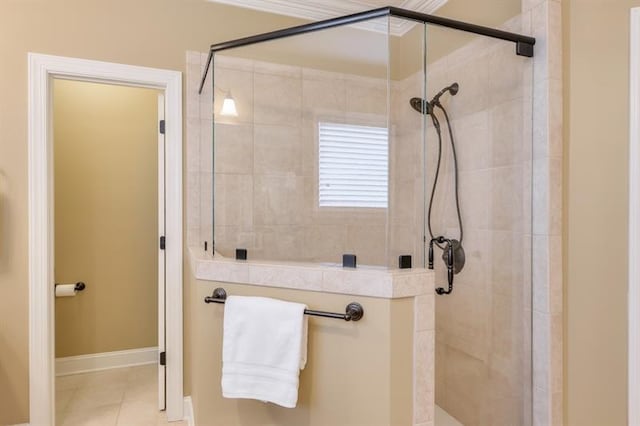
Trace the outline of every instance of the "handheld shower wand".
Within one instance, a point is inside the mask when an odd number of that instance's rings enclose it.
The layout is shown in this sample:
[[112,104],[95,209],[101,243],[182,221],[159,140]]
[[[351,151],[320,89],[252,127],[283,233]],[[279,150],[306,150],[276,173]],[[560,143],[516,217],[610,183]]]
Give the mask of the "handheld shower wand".
[[[463,234],[463,229],[458,192],[458,165],[453,134],[449,117],[446,110],[439,101],[446,92],[453,96],[459,92],[459,84],[455,82],[441,90],[429,101],[419,98],[412,98],[410,102],[411,106],[420,113],[430,115],[438,136],[438,159],[429,203],[427,223],[431,238],[428,250],[428,269],[434,269],[434,244],[443,250],[442,258],[447,268],[447,277],[448,285],[447,289],[440,287],[435,290],[438,295],[451,294],[453,287],[454,275],[461,271],[465,263],[465,254],[462,246]],[[454,166],[455,198],[457,215],[460,232],[459,239],[448,239],[443,236],[434,237],[431,225],[431,210],[439,177],[442,154],[442,134],[439,121],[435,113],[436,108],[440,109],[445,117],[451,144]]]
[[448,92],[450,93],[450,95],[454,96],[458,93],[459,89],[459,85],[456,81],[450,85],[444,88],[439,92],[435,95],[430,103],[433,105],[434,104],[439,103],[439,100],[442,95]]

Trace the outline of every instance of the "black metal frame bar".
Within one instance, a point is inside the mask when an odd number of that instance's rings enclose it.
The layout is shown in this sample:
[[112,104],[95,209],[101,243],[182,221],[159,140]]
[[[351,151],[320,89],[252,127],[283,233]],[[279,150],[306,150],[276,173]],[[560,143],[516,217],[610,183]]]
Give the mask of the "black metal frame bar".
[[[364,311],[363,306],[356,302],[352,302],[347,305],[344,314],[330,312],[305,309],[304,314],[306,315],[338,319],[342,319],[346,321],[358,321],[364,316]],[[211,296],[207,296],[203,299],[205,303],[213,303],[224,304],[227,297],[226,291],[222,288],[216,288]]]
[[202,92],[214,53],[224,50],[248,45],[307,33],[340,26],[352,24],[368,20],[387,16],[394,17],[399,17],[424,23],[436,25],[499,39],[516,43],[516,54],[520,56],[533,57],[534,52],[535,38],[492,28],[422,13],[396,7],[388,6],[372,10],[283,29],[219,43],[211,45],[206,65],[198,93]]

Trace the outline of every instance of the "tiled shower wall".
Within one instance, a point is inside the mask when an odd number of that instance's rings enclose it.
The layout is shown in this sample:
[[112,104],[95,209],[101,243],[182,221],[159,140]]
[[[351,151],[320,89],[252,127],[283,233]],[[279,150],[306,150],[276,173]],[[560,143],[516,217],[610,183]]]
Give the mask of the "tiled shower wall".
[[[416,256],[422,256],[421,240],[423,191],[420,135],[423,127],[406,129],[406,123],[397,121],[395,112],[388,121],[388,103],[394,101],[399,90],[416,91],[412,86],[424,86],[420,81],[393,83],[389,93],[386,79],[374,78],[250,60],[218,55],[215,61],[214,75],[217,99],[212,111],[219,111],[225,92],[230,89],[239,111],[238,117],[215,116],[215,144],[211,142],[212,116],[209,81],[200,104],[199,129],[199,173],[191,178],[199,180],[199,216],[189,238],[198,245],[211,240],[211,177],[215,177],[215,223],[216,249],[224,256],[233,256],[235,248],[247,248],[252,259],[340,263],[343,252],[357,254],[359,264],[397,266],[398,255],[412,254],[416,265],[421,263]],[[390,121],[390,209],[318,207],[318,156],[317,124],[321,121],[387,127]],[[215,176],[212,175],[211,145],[215,145]],[[421,124],[421,117],[412,119]]]
[[[464,232],[463,246],[466,253],[466,266],[455,278],[453,294],[436,297],[436,403],[466,425],[531,425],[531,261],[531,142],[532,66],[530,58],[515,56],[513,43],[477,37],[472,42],[428,66],[427,87],[430,96],[454,82],[461,86],[456,96],[444,95],[441,99],[451,118],[458,159],[460,202]],[[445,119],[441,112],[435,112],[440,119],[443,135],[443,157],[440,178],[432,209],[432,223],[434,234],[458,239],[460,235],[455,207],[453,160]],[[428,188],[431,188],[437,157],[437,135],[431,125],[427,133]],[[440,250],[436,250],[436,286],[447,287],[446,271]],[[511,31],[522,32],[521,20],[519,16],[507,24]]]

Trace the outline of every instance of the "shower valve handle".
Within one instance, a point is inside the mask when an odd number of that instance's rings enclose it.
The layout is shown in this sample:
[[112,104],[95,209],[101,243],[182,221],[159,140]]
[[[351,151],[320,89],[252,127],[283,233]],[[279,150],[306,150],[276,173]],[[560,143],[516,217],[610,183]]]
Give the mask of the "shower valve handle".
[[439,237],[432,238],[429,243],[428,254],[428,269],[434,269],[434,251],[433,246],[435,241],[436,243],[442,244],[448,241],[443,236],[439,236]]
[[434,268],[434,254],[433,245],[434,241],[435,240],[431,239],[428,250],[428,269],[433,270]]
[[454,274],[454,254],[453,245],[452,241],[448,240],[447,253],[448,251],[447,258],[447,267],[448,283],[450,286],[453,284]]
[[448,290],[441,287],[436,288],[436,293],[440,295],[449,294],[452,292],[454,279],[454,245],[453,240],[447,239],[443,237],[438,237],[438,239],[433,239],[440,243],[439,239],[440,239],[447,244],[445,249],[447,253],[446,260],[447,274],[448,286]]

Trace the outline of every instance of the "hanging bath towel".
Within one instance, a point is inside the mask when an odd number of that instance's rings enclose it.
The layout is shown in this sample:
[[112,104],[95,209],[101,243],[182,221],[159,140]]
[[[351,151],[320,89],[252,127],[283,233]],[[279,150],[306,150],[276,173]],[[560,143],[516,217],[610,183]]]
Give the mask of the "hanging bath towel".
[[224,397],[254,399],[272,403],[289,408],[295,408],[298,399],[299,373],[306,363],[307,345],[307,319],[304,313],[306,305],[267,298],[257,297],[229,296],[225,302],[223,346],[222,391]]

